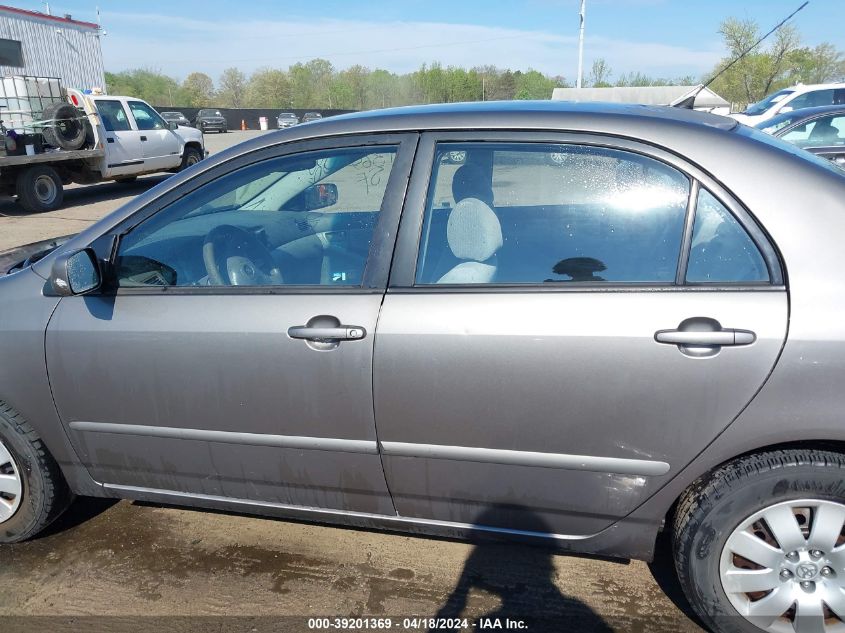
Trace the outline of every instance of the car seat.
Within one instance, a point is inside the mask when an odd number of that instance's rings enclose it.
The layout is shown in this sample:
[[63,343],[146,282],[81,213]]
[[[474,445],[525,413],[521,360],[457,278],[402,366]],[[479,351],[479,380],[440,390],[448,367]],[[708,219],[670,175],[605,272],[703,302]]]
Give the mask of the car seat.
[[438,284],[467,284],[490,283],[496,278],[497,266],[494,257],[503,244],[501,225],[498,218],[488,204],[478,198],[465,198],[456,204],[449,217],[447,225],[447,241],[450,249],[455,257],[463,261],[455,266],[438,280]]
[[809,136],[808,140],[815,143],[830,144],[836,144],[839,140],[839,130],[831,124],[830,120],[825,119],[816,122]]

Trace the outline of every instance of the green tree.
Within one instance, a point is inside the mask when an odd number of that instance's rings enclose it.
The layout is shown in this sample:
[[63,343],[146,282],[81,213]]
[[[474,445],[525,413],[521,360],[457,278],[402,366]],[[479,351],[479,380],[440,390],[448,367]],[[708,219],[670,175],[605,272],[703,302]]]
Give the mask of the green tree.
[[157,106],[168,106],[179,105],[184,99],[179,84],[172,78],[152,69],[134,69],[116,73],[106,73],[106,92],[110,94],[131,96],[139,98]]
[[244,101],[247,107],[258,108],[290,108],[292,103],[292,94],[291,83],[287,74],[283,70],[264,68],[256,71],[252,74],[246,86]]
[[[734,65],[715,80],[711,86],[714,91],[730,101],[743,104],[755,102],[774,91],[789,85],[790,77],[793,73],[795,54],[800,44],[800,35],[793,25],[786,25],[777,31],[770,43],[763,43],[743,57]],[[760,38],[760,30],[756,22],[750,19],[740,20],[736,18],[729,18],[721,23],[719,32],[722,36],[729,53],[728,57],[722,60],[712,74],[718,72],[739,56]]]
[[219,89],[217,93],[217,101],[221,107],[236,108],[240,108],[244,106],[246,93],[246,78],[244,74],[236,68],[232,67],[224,70],[219,81]]
[[610,67],[604,58],[598,58],[593,61],[591,70],[588,81],[589,85],[593,87],[611,87],[610,79],[612,72]]
[[185,101],[179,105],[182,105],[199,108],[210,106],[215,96],[213,82],[210,76],[200,72],[192,72],[182,81],[181,90]]

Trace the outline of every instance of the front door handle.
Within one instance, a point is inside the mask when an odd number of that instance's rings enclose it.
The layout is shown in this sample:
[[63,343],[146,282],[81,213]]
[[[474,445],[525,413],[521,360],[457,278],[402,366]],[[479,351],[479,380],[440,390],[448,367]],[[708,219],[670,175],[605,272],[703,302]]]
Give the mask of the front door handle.
[[143,135],[141,137],[140,135],[140,139],[143,143],[143,141],[147,141],[147,137]]
[[656,342],[678,346],[679,350],[686,355],[696,357],[706,357],[716,355],[723,346],[739,346],[750,345],[756,341],[756,334],[751,330],[732,328],[723,328],[717,320],[705,317],[696,317],[683,320],[677,329],[660,330],[655,333],[654,338]]
[[295,339],[301,339],[322,342],[345,340],[358,340],[366,337],[366,331],[363,327],[342,325],[337,327],[314,327],[303,325],[301,326],[293,326],[288,329],[288,336]]

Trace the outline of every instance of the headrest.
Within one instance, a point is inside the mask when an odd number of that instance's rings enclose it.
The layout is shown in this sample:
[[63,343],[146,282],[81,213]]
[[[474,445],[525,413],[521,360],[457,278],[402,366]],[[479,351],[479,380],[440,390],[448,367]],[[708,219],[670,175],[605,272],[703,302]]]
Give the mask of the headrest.
[[493,194],[491,181],[489,176],[485,177],[484,173],[478,166],[471,164],[466,164],[458,168],[453,176],[452,183],[452,190],[453,198],[456,203],[468,198],[475,198],[484,202],[489,205],[493,205]]
[[500,222],[493,211],[487,204],[476,198],[466,198],[456,204],[449,217],[447,227],[447,238],[449,246],[455,256],[460,259],[482,262],[491,258],[503,244],[503,240]]

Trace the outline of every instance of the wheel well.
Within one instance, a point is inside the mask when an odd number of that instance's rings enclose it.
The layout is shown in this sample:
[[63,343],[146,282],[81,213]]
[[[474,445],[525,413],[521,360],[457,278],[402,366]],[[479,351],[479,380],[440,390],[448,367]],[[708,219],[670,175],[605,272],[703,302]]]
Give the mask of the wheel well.
[[729,463],[742,458],[759,453],[783,450],[823,450],[845,454],[845,441],[829,440],[801,440],[771,444],[755,448],[736,455],[713,466],[695,479],[678,494],[665,514],[661,532],[665,526],[672,524],[677,508],[678,502],[690,488],[705,480],[715,471]]
[[186,142],[185,147],[186,151],[189,148],[193,148],[198,150],[202,153],[202,148],[200,144],[198,142],[194,141],[188,141],[190,142]]

